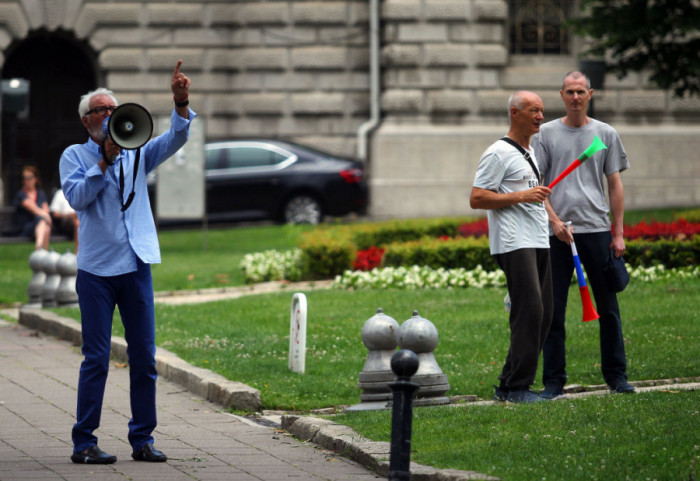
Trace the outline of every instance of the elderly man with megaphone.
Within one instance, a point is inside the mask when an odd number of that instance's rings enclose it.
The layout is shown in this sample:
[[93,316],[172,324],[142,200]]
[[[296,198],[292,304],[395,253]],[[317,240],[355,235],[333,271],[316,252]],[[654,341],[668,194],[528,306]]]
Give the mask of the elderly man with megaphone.
[[84,95],[79,103],[79,114],[89,136],[87,143],[72,145],[65,150],[60,159],[61,184],[66,198],[78,215],[80,222],[79,232],[78,271],[76,283],[82,322],[83,355],[78,386],[77,420],[72,430],[73,449],[72,462],[84,464],[108,464],[116,462],[117,458],[101,450],[94,432],[99,426],[109,365],[112,321],[115,306],[119,307],[128,347],[132,417],[129,423],[128,439],[132,449],[132,459],[139,461],[164,462],[167,456],[154,447],[152,433],[156,426],[155,312],[150,264],[160,262],[159,244],[147,192],[146,175],[171,156],[187,142],[190,123],[197,116],[188,106],[190,79],[180,71],[181,59],[174,69],[171,86],[175,104],[169,131],[151,140],[153,125],[149,113],[136,103],[119,107],[111,91],[101,88]]

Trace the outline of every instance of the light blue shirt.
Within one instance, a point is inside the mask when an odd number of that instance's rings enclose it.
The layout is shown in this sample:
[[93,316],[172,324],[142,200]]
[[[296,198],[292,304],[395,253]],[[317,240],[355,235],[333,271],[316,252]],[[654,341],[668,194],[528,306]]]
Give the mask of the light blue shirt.
[[78,268],[98,276],[115,276],[137,271],[137,257],[147,264],[160,263],[160,249],[147,191],[146,175],[171,156],[185,144],[189,136],[189,127],[196,114],[189,109],[189,119],[182,118],[173,110],[170,130],[146,143],[141,149],[141,154],[135,186],[135,195],[132,204],[125,212],[121,211],[119,176],[120,162],[124,168],[124,188],[123,201],[125,202],[132,190],[136,150],[123,150],[114,163],[103,174],[98,164],[102,157],[100,146],[90,138],[86,143],[69,146],[62,154],[59,165],[62,188],[68,202],[77,213],[80,222],[77,261]]

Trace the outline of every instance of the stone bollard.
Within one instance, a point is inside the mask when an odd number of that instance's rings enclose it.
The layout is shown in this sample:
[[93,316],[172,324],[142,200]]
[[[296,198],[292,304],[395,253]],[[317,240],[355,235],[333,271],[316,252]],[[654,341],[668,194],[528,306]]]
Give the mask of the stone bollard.
[[363,391],[359,398],[363,402],[389,401],[392,397],[389,385],[395,378],[391,368],[391,360],[398,344],[399,323],[394,319],[383,313],[382,309],[378,308],[377,313],[364,323],[361,333],[363,343],[369,349],[363,369],[359,374],[359,381],[357,386]]
[[412,380],[420,385],[417,395],[416,405],[443,404],[449,404],[449,398],[444,395],[449,389],[447,377],[440,368],[434,356],[434,351],[438,343],[438,330],[432,322],[420,316],[416,310],[411,318],[404,322],[399,329],[399,348],[410,350],[417,354],[421,365]]
[[56,303],[55,294],[60,282],[60,276],[57,271],[57,264],[60,258],[60,254],[52,250],[51,250],[43,260],[43,270],[46,274],[46,278],[41,293],[42,307],[56,307]]
[[392,414],[392,425],[390,452],[389,481],[410,481],[410,461],[412,418],[412,411],[413,395],[420,386],[409,379],[419,370],[419,356],[406,348],[395,352],[391,359],[391,367],[398,379],[389,385],[393,391]]
[[29,298],[28,303],[25,307],[36,308],[41,308],[42,298],[42,291],[46,278],[46,274],[43,269],[44,258],[48,255],[48,251],[44,249],[38,249],[33,251],[29,258],[29,265],[33,272],[32,278],[27,288],[27,293]]
[[59,307],[78,307],[78,296],[76,290],[77,264],[77,256],[70,251],[66,251],[59,259],[56,268],[60,277],[60,281],[55,293],[55,298],[56,302]]

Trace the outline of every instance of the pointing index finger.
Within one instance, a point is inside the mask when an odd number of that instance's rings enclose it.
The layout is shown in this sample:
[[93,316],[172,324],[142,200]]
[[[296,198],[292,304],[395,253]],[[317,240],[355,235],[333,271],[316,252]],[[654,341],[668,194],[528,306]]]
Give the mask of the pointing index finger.
[[182,60],[180,58],[177,63],[175,67],[173,75],[174,77],[177,76],[180,72],[180,68],[182,64]]

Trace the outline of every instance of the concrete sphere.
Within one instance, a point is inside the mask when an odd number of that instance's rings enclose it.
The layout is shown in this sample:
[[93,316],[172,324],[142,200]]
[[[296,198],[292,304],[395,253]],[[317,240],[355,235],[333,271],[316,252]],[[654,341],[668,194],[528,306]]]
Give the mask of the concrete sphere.
[[39,271],[43,269],[44,260],[48,253],[48,251],[44,249],[38,249],[33,251],[29,258],[29,265],[31,269],[35,272]]
[[395,349],[398,344],[398,339],[399,325],[397,321],[391,317],[383,313],[382,309],[378,307],[377,313],[365,322],[362,329],[361,334],[364,345],[370,350],[388,350]]
[[408,349],[416,353],[424,353],[434,351],[438,344],[438,331],[434,324],[430,321],[418,315],[418,311],[414,311],[414,315],[403,323],[399,330],[399,346],[403,349]]
[[71,252],[67,250],[59,259],[56,266],[57,272],[62,276],[73,275],[77,275],[77,256]]
[[56,252],[52,250],[43,258],[42,266],[42,270],[48,275],[52,275],[57,273],[56,268],[57,268],[57,264],[61,256]]

